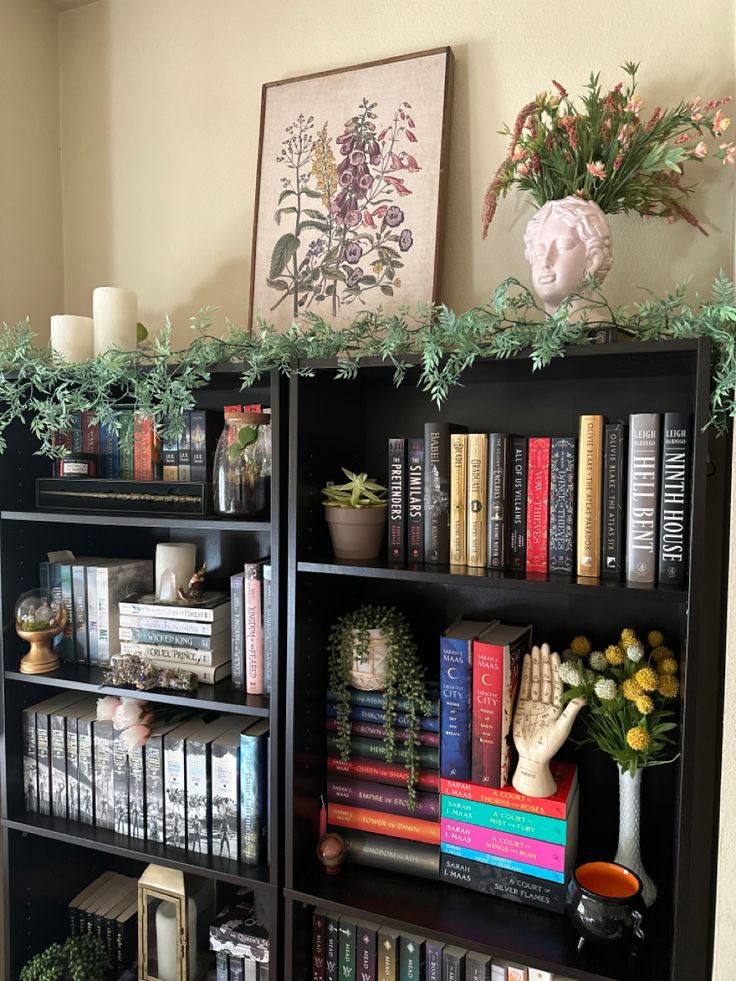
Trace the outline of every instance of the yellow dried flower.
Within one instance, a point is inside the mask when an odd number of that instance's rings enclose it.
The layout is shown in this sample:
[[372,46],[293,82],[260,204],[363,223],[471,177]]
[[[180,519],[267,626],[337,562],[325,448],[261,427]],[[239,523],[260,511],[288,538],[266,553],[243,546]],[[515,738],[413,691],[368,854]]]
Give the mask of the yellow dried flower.
[[621,641],[624,647],[626,647],[636,642],[638,638],[635,631],[631,628],[623,628],[621,635]]
[[650,715],[654,709],[654,703],[652,699],[649,695],[643,694],[636,698],[635,703],[638,710],[642,715]]
[[678,664],[676,660],[670,656],[666,658],[662,659],[658,666],[659,672],[670,675],[676,675],[678,672]]
[[664,636],[661,631],[657,630],[653,630],[648,633],[648,642],[651,647],[656,648],[664,644]]
[[635,673],[634,677],[638,683],[645,692],[651,692],[657,689],[659,678],[656,671],[650,667],[645,667],[640,669]]
[[644,750],[649,746],[651,739],[649,732],[641,726],[637,726],[631,728],[626,735],[626,739],[628,744],[633,750],[638,751]]
[[619,645],[609,645],[604,652],[607,660],[612,666],[621,665],[624,659],[624,655]]
[[667,647],[663,645],[658,645],[652,652],[652,657],[655,662],[658,662],[665,658],[672,656],[673,652]]
[[592,648],[591,642],[584,636],[581,635],[574,637],[570,644],[570,651],[575,655],[579,657],[584,657],[588,655]]
[[657,690],[664,698],[675,698],[679,691],[679,682],[672,674],[663,674],[659,676]]
[[636,680],[632,677],[624,680],[622,686],[622,691],[625,698],[631,701],[635,701],[644,694],[643,690]]

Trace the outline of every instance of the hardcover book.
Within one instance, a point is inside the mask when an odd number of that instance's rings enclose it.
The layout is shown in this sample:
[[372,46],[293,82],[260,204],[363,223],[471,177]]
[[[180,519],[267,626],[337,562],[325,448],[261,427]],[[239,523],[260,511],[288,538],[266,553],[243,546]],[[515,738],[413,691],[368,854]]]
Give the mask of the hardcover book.
[[95,721],[93,725],[95,787],[95,817],[97,826],[111,830],[115,830],[115,819],[113,759],[113,727],[111,721]]
[[272,603],[272,565],[268,563],[263,565],[263,634],[264,692],[270,696],[272,688],[274,625]]
[[129,835],[129,798],[128,759],[125,747],[120,737],[121,733],[113,731],[112,749],[113,763],[113,792],[114,830],[119,834]]
[[444,948],[444,944],[438,941],[426,939],[425,946],[426,981],[443,981],[442,974],[442,956]]
[[94,709],[78,717],[77,724],[78,770],[79,800],[78,820],[88,825],[95,825],[95,783],[94,760],[94,724],[97,716]]
[[497,570],[505,569],[508,561],[509,515],[508,510],[509,462],[509,435],[501,433],[491,433],[488,439],[488,490],[489,502],[487,510],[487,564],[489,568]]
[[327,802],[345,804],[365,809],[416,817],[432,821],[439,821],[439,795],[417,791],[414,810],[409,807],[409,795],[407,790],[380,784],[364,781],[328,777],[327,786]]
[[[353,735],[384,740],[386,734],[386,725],[360,722],[351,722],[351,731]],[[439,747],[439,734],[435,732],[420,731],[416,736],[419,745],[433,747]],[[411,736],[407,728],[393,727],[393,735],[395,740],[401,742],[408,742]],[[338,719],[327,716],[326,727],[328,731],[338,731]]]
[[229,981],[229,960],[228,955],[224,952],[219,952],[216,956],[216,981]]
[[534,437],[529,439],[528,446],[527,517],[526,571],[544,573],[548,571],[549,525],[550,460],[551,440],[545,437]]
[[556,883],[533,875],[519,873],[496,866],[443,852],[440,856],[440,876],[442,880],[485,894],[559,913],[564,913],[566,885],[560,882]]
[[201,684],[214,685],[230,676],[231,668],[231,663],[229,659],[220,664],[210,666],[198,663],[192,658],[183,659],[175,656],[173,661],[169,650],[166,657],[153,657],[147,656],[147,660],[156,667],[163,668],[171,668],[173,663],[178,667],[184,668],[196,677]]
[[[178,438],[174,435],[162,436],[162,445],[161,449],[162,457],[162,478],[166,481],[176,482],[179,478],[178,453]],[[169,415],[163,418],[163,427],[167,428],[171,421]]]
[[[327,759],[327,772],[353,777],[379,783],[406,787],[408,783],[408,775],[406,767],[400,763],[389,763],[368,759],[353,759],[344,763],[336,753],[331,753]],[[416,784],[418,789],[437,793],[439,786],[439,773],[435,770],[420,767],[416,774]]]
[[518,572],[524,572],[526,568],[526,530],[528,455],[528,440],[524,437],[511,437],[510,444],[510,505],[509,528],[509,568]]
[[204,410],[193,410],[190,414],[191,462],[191,481],[205,482],[211,479],[213,459],[218,438],[223,425],[222,416],[218,413],[208,412]]
[[356,934],[356,981],[377,981],[378,932],[380,928],[379,924],[361,920],[357,925]]
[[186,849],[186,739],[199,728],[200,719],[193,719],[169,730],[163,737],[163,785],[164,791],[165,843],[168,848]]
[[164,779],[164,735],[182,723],[181,720],[155,724],[144,747],[145,786],[145,808],[146,836],[148,840],[161,843],[165,838],[165,802]]
[[244,972],[244,962],[242,958],[230,956],[229,961],[229,981],[245,981]]
[[[231,609],[229,594],[219,592],[205,592],[200,599],[187,602],[179,601],[163,601],[158,599],[155,594],[147,594],[132,596],[119,603],[120,615],[153,618],[160,618],[179,621],[183,620],[204,623],[229,622]],[[190,630],[189,623],[186,630]]]
[[378,834],[436,845],[440,842],[440,828],[437,822],[423,819],[387,813],[341,804],[330,803],[327,807],[327,817],[329,825],[339,828],[345,827],[360,831],[373,832]]
[[424,562],[446,564],[450,561],[450,435],[463,430],[444,422],[425,423],[424,440]]
[[483,433],[474,433],[467,436],[467,467],[466,548],[466,563],[473,568],[486,568],[489,544],[489,436]]
[[383,925],[379,931],[378,938],[378,948],[379,952],[378,963],[378,981],[399,981],[398,967],[399,945],[399,932]]
[[577,496],[577,576],[589,578],[600,577],[601,553],[602,467],[603,463],[603,434],[604,418],[600,415],[581,415],[579,426],[579,458]]
[[109,476],[130,480],[134,479],[134,419],[132,410],[121,410],[118,414],[121,429],[117,432],[110,427],[107,431],[107,445],[111,463]]
[[232,728],[233,722],[232,717],[225,716],[209,723],[201,722],[198,728],[188,734],[186,741],[185,755],[186,759],[186,847],[188,851],[203,854],[212,854],[212,832],[213,828],[211,746],[214,740]]
[[657,413],[632,414],[629,419],[630,442],[629,447],[627,505],[627,581],[651,584],[657,579],[657,547],[659,496],[660,431],[661,419]]
[[332,913],[328,913],[325,923],[325,981],[339,981],[339,915]]
[[266,860],[267,832],[266,820],[268,739],[269,722],[266,718],[257,721],[242,733],[240,745],[240,783],[241,789],[240,812],[240,860],[246,864],[253,865],[263,864]]
[[118,604],[132,595],[153,588],[153,561],[148,559],[134,560],[121,560],[96,566],[97,594],[97,656],[99,665],[108,665],[112,654],[117,653],[116,649],[119,626],[119,611]]
[[52,746],[51,719],[54,714],[85,698],[78,692],[65,692],[31,707],[35,712],[36,736],[36,749],[38,792],[38,812],[45,815],[52,815],[53,792],[52,787]]
[[468,952],[466,958],[465,975],[466,981],[491,981],[491,956],[474,952]]
[[132,838],[145,839],[145,755],[143,745],[129,751],[128,756],[129,814],[129,832]]
[[23,710],[22,716],[23,750],[23,771],[24,809],[29,812],[38,812],[39,808],[38,799],[38,778],[36,748],[36,718],[34,706]]
[[[355,736],[350,739],[351,753],[358,757],[380,760],[385,760],[385,748],[383,740]],[[439,748],[424,746],[419,746],[415,752],[416,757],[422,767],[435,769],[439,768]],[[394,747],[393,757],[396,762],[405,763],[412,758],[408,748],[400,744]],[[326,738],[326,745],[329,753],[334,754],[339,753],[340,749],[336,733],[328,732]]]
[[[378,726],[385,727],[386,721],[386,715],[383,709],[376,709],[354,706],[349,709],[347,718],[352,722],[372,724]],[[424,733],[439,734],[439,719],[435,717],[428,717],[418,719],[420,731]],[[404,713],[398,713],[394,718],[395,727],[399,729],[407,729],[411,723],[408,715]],[[338,706],[328,700],[326,707],[327,718],[338,718]]]
[[394,871],[431,879],[437,879],[439,874],[439,851],[437,846],[345,828],[341,828],[340,833],[347,847],[349,861],[362,865]]
[[245,564],[244,571],[244,650],[245,689],[248,694],[264,694],[263,646],[263,618],[262,597],[263,561]]
[[471,781],[483,787],[504,787],[509,780],[512,758],[511,727],[523,656],[530,650],[531,627],[510,626],[496,623],[485,630],[473,643],[473,687]]
[[184,412],[182,416],[182,429],[178,439],[178,481],[185,482],[191,481],[191,412]]
[[455,565],[465,565],[467,561],[467,520],[468,498],[468,436],[463,433],[457,433],[450,436],[450,530],[449,563]]
[[406,486],[406,439],[399,437],[388,439],[388,558],[390,562],[404,563],[406,559],[406,516],[405,512]]
[[536,798],[521,794],[510,785],[499,788],[485,788],[466,782],[441,779],[441,792],[443,796],[475,802],[493,807],[502,808],[564,820],[568,817],[570,807],[577,792],[577,767],[572,764],[553,761],[549,767],[557,785],[557,792],[548,798]]
[[456,946],[448,945],[443,948],[443,981],[465,981],[465,959],[467,950]]
[[[351,705],[384,710],[384,692],[362,691],[355,689],[349,689],[349,700]],[[429,707],[428,716],[439,717],[439,703],[436,689],[428,689],[426,694],[429,699]],[[405,698],[399,697],[396,701],[395,706],[398,712],[412,712],[412,706]],[[336,692],[328,690],[327,697],[328,701],[335,702],[339,700]]]
[[149,417],[136,414],[134,420],[133,447],[133,475],[135,480],[153,480],[161,478],[161,443],[156,431],[154,421]]
[[492,829],[498,831],[564,846],[567,838],[567,828],[565,820],[475,802],[441,795],[441,814],[443,819],[466,823],[484,829]]
[[132,655],[140,657],[148,661],[165,663],[170,667],[180,667],[188,669],[200,668],[221,669],[226,663],[231,669],[231,658],[230,639],[229,635],[225,635],[220,638],[217,647],[207,650],[167,645],[160,645],[121,640],[119,644],[119,653],[123,655]]
[[74,562],[71,567],[72,577],[72,598],[74,614],[74,628],[76,659],[78,663],[88,664],[87,604],[86,573],[86,567],[92,560],[80,560]]
[[183,630],[175,631],[155,630],[143,627],[119,626],[118,637],[120,641],[143,648],[147,647],[164,649],[171,648],[187,653],[196,658],[207,657],[211,660],[203,663],[211,663],[213,656],[225,650],[230,657],[230,632],[222,628],[215,634],[206,635],[186,633],[187,624],[183,621],[180,625]]
[[425,939],[419,936],[410,934],[402,934],[400,940],[399,964],[400,968],[400,981],[423,981],[424,975],[424,951]]
[[408,447],[407,506],[407,545],[408,557],[411,562],[424,562],[424,442],[423,438],[411,438]]
[[692,425],[689,413],[668,413],[664,415],[663,426],[660,511],[659,518],[658,582],[684,587],[686,582],[688,553],[692,440]]
[[490,859],[496,856],[557,872],[564,876],[566,864],[571,865],[570,857],[564,844],[554,844],[500,831],[443,818],[441,822],[441,831],[442,843],[482,853]]
[[240,738],[247,719],[236,723],[227,731],[213,740],[211,749],[212,759],[211,765],[212,779],[212,853],[222,857],[237,858],[240,852],[238,811],[240,800]]
[[355,981],[356,961],[356,931],[357,923],[353,918],[345,915],[340,917],[338,930],[339,942],[339,975],[342,981]]
[[602,550],[602,575],[608,578],[621,578],[624,566],[625,460],[625,426],[619,422],[605,425],[604,431],[603,515]]
[[312,981],[325,981],[325,929],[326,911],[319,909],[315,909],[313,913],[312,934]]
[[575,526],[576,443],[574,438],[557,437],[551,439],[550,486],[549,542],[549,572],[572,573],[575,568],[574,534]]
[[440,640],[441,756],[441,776],[459,780],[469,780],[471,772],[471,727],[473,692],[472,662],[473,656],[473,642],[490,624],[486,621],[457,620],[445,631]]
[[49,718],[50,734],[50,750],[49,754],[51,769],[51,812],[53,816],[66,819],[69,815],[69,790],[67,768],[67,742],[66,738],[67,716],[74,713],[74,705],[56,710]]

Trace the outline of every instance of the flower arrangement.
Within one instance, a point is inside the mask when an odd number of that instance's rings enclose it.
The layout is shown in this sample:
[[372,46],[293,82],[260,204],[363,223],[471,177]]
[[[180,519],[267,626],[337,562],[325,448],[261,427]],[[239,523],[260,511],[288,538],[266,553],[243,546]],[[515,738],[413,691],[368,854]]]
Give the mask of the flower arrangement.
[[587,731],[587,742],[592,742],[616,761],[622,770],[634,775],[638,769],[673,761],[664,757],[673,741],[670,733],[676,728],[675,713],[671,706],[679,691],[678,663],[660,631],[651,630],[645,645],[631,628],[624,628],[618,641],[601,650],[592,650],[591,642],[582,635],[573,639],[560,667],[560,676],[566,687],[564,701],[582,697],[588,704],[582,715]]
[[[487,189],[483,205],[482,230],[485,239],[499,200],[515,186],[530,193],[537,206],[574,194],[596,203],[605,214],[636,212],[646,218],[661,217],[670,223],[680,218],[707,234],[685,203],[693,187],[681,184],[685,165],[697,163],[711,155],[730,165],[736,164],[736,144],[722,140],[730,122],[721,109],[730,99],[680,101],[673,109],[654,106],[645,122],[643,100],[636,90],[638,65],[630,62],[622,67],[628,79],[606,92],[600,87],[600,74],[592,74],[579,106],[560,83],[553,81],[555,92],[542,92],[520,110],[513,128],[505,127],[502,133],[510,137],[508,152]],[[706,134],[716,140],[713,145],[706,141]]]

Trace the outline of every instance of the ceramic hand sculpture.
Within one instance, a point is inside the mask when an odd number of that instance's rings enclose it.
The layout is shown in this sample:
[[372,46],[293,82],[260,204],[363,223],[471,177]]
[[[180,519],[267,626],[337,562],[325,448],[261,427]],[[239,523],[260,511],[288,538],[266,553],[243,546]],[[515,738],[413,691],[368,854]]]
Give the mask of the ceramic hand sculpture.
[[563,683],[559,676],[560,658],[557,653],[552,653],[548,644],[543,644],[541,648],[534,646],[531,653],[524,656],[521,683],[513,727],[514,742],[519,754],[519,762],[512,779],[514,789],[527,796],[545,798],[553,795],[558,787],[550,771],[549,762],[567,739],[576,716],[585,703],[583,698],[575,698],[562,710]]
[[[531,264],[533,288],[548,314],[553,314],[561,302],[573,292],[584,292],[586,274],[593,276],[601,283],[611,268],[612,254],[610,226],[604,212],[594,202],[572,195],[562,199],[547,201],[528,223],[524,238],[526,259]],[[571,304],[571,315],[583,304],[578,299]]]

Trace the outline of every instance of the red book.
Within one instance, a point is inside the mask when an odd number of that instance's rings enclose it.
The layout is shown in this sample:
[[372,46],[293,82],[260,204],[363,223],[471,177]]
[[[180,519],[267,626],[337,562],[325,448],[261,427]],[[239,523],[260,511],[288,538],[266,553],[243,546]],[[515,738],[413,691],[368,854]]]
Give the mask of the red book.
[[500,788],[484,788],[468,782],[445,779],[441,779],[441,791],[443,795],[490,805],[563,820],[568,819],[568,807],[574,796],[574,791],[577,785],[577,767],[573,764],[552,761],[550,768],[557,784],[557,791],[550,798],[535,798],[521,794],[510,785]]
[[546,573],[548,568],[549,508],[550,466],[551,438],[529,438],[528,445],[527,514],[527,546],[526,571]]
[[[384,726],[376,724],[357,722],[350,722],[352,735],[384,740],[386,730]],[[419,745],[434,747],[439,747],[439,734],[432,732],[418,732]],[[405,728],[394,728],[394,739],[399,742],[406,742],[409,738],[409,730]],[[326,724],[328,731],[338,731],[338,718],[328,718]]]
[[440,844],[440,823],[417,818],[376,811],[340,804],[328,803],[328,825],[335,827],[343,827],[414,841],[435,845]]
[[511,767],[512,741],[512,723],[523,655],[530,650],[531,628],[495,624],[484,631],[473,643],[473,686],[472,721],[471,782],[482,787],[500,788],[507,784]]
[[160,441],[155,431],[154,422],[150,417],[142,416],[136,416],[134,426],[134,453],[133,468],[134,480],[153,480],[158,478],[157,468],[161,465],[161,448]]
[[[346,763],[336,756],[328,756],[327,763],[328,772],[396,786],[408,786],[409,772],[403,764],[387,763],[361,759],[353,759]],[[439,771],[420,768],[417,772],[416,784],[418,789],[437,793],[439,789]]]

